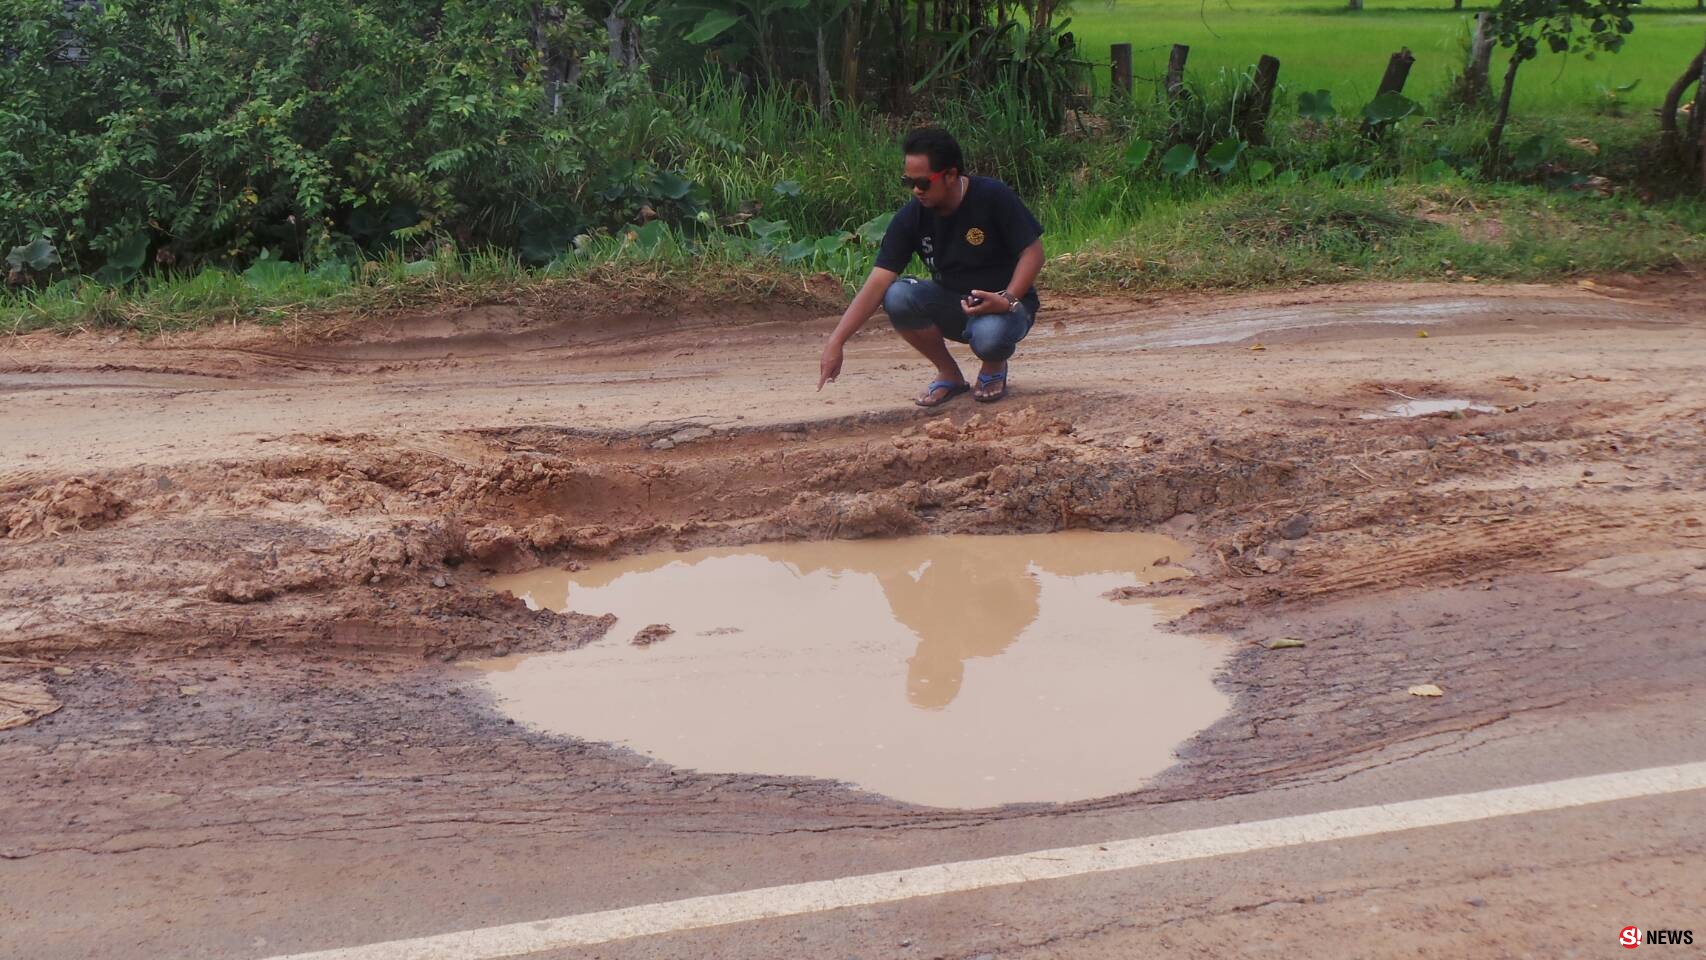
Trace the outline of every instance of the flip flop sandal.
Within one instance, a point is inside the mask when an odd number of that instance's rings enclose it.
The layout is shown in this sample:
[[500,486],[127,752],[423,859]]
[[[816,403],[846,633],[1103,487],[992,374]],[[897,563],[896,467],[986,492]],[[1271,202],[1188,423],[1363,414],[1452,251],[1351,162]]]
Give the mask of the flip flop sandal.
[[928,408],[938,406],[957,396],[970,390],[970,385],[962,381],[937,380],[929,384],[926,393],[931,394],[938,390],[946,388],[948,392],[938,400],[931,401],[921,400],[915,400],[915,405]]
[[992,394],[980,394],[974,395],[974,399],[979,402],[986,403],[996,402],[1004,398],[1007,392],[1007,370],[994,374],[979,374],[977,378],[979,388],[987,387],[991,384],[1000,382],[1000,391]]

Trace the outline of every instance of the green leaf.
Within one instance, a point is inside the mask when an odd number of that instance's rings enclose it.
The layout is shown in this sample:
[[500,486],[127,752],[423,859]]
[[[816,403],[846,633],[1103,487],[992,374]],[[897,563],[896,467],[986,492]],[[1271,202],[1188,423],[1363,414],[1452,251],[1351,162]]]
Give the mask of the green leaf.
[[778,194],[790,197],[798,197],[802,192],[802,187],[797,181],[789,180],[784,180],[774,185],[773,190]]
[[895,215],[892,211],[875,217],[858,227],[856,232],[859,242],[870,245],[876,245],[880,243]]
[[1454,172],[1453,168],[1444,159],[1436,159],[1418,170],[1417,175],[1418,180],[1425,183],[1438,182],[1449,178]]
[[666,199],[679,201],[688,196],[694,186],[693,182],[686,179],[673,171],[662,171],[654,177],[652,187],[657,195]]
[[1331,169],[1330,174],[1341,183],[1354,183],[1363,180],[1371,169],[1368,165],[1351,162],[1345,162]]
[[45,237],[39,237],[30,243],[12,248],[5,259],[9,267],[14,270],[19,270],[25,267],[38,272],[47,271],[61,262],[59,254],[51,241]]
[[1330,119],[1337,113],[1332,103],[1330,90],[1319,90],[1317,91],[1300,93],[1298,100],[1298,114],[1307,119],[1319,122]]
[[739,16],[726,11],[715,10],[707,12],[685,38],[689,43],[700,44],[709,42],[739,23]]
[[314,280],[327,281],[347,282],[352,278],[354,269],[353,264],[340,260],[330,259],[319,262],[308,274],[309,278]]
[[1134,139],[1128,146],[1125,153],[1125,164],[1128,171],[1134,172],[1141,168],[1153,152],[1155,144],[1150,141],[1142,139]]
[[106,263],[92,275],[97,282],[107,286],[121,286],[129,283],[138,276],[147,257],[149,238],[147,231],[143,230],[131,235],[110,251]]
[[412,278],[435,275],[438,268],[438,263],[430,259],[424,259],[404,263],[403,268],[404,276]]
[[1277,185],[1289,186],[1294,185],[1299,181],[1300,177],[1298,170],[1293,169],[1284,171],[1274,177],[1274,183]]
[[1169,174],[1178,177],[1183,177],[1196,169],[1198,164],[1198,158],[1195,150],[1187,144],[1179,144],[1168,150],[1161,160],[1162,169]]
[[1363,118],[1372,124],[1385,124],[1394,123],[1419,111],[1421,105],[1397,92],[1389,91],[1379,95],[1363,109]]
[[1203,155],[1203,161],[1206,165],[1222,175],[1229,173],[1236,165],[1246,146],[1244,141],[1233,139],[1219,142]]
[[246,284],[252,288],[261,289],[275,289],[302,275],[302,271],[297,264],[275,259],[264,258],[256,261],[241,274]]
[[671,238],[667,225],[661,220],[653,220],[637,228],[632,228],[626,232],[632,235],[636,246],[640,248],[649,255],[655,253],[665,242]]
[[783,236],[791,229],[789,224],[785,221],[773,221],[760,218],[755,218],[746,222],[747,227],[758,237],[766,239]]
[[816,240],[814,244],[814,253],[819,256],[829,256],[841,249],[846,244],[847,234],[836,234],[822,237]]
[[781,249],[781,258],[784,263],[796,263],[810,258],[816,251],[816,242],[810,239],[792,242]]
[[1275,168],[1271,162],[1260,159],[1254,159],[1248,165],[1248,175],[1251,182],[1260,182],[1273,175]]
[[1536,135],[1524,141],[1517,149],[1513,157],[1512,164],[1515,169],[1521,171],[1531,171],[1547,160],[1550,153],[1549,146],[1541,135]]

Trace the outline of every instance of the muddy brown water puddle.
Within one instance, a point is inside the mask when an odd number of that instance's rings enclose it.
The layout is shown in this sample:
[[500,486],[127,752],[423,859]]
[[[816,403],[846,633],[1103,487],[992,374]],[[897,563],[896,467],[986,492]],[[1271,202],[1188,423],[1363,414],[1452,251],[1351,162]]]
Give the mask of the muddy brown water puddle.
[[[618,617],[607,637],[578,651],[501,658],[476,665],[504,713],[539,730],[623,745],[674,765],[708,772],[814,776],[847,782],[912,803],[953,807],[1082,799],[1133,790],[1172,763],[1174,748],[1226,712],[1228,701],[1210,679],[1231,648],[1222,638],[1166,633],[1159,625],[1192,609],[1190,600],[1113,601],[1103,595],[1116,588],[1189,576],[1170,562],[1189,553],[1179,542],[1152,534],[1078,532],[1041,535],[920,537],[889,540],[775,544],[634,557],[575,572],[545,570],[497,578],[492,584],[539,607]],[[657,623],[675,631],[646,647],[633,644],[635,634]]]

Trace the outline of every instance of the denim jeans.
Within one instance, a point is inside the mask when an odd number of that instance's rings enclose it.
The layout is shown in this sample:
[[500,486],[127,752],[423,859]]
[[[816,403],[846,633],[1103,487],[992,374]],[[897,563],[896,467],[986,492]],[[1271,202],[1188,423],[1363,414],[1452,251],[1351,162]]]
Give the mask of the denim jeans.
[[948,339],[969,344],[977,357],[984,361],[999,362],[1011,357],[1017,345],[1029,332],[1034,322],[1031,309],[1020,302],[1010,312],[967,317],[961,306],[961,295],[927,279],[900,277],[890,286],[884,297],[883,307],[896,330],[923,330],[934,326]]

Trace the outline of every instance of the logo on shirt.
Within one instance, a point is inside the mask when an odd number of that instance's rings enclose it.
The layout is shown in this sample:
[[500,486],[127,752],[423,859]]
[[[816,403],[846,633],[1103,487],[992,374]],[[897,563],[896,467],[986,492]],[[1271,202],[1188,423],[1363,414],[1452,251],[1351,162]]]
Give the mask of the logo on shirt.
[[985,242],[986,236],[983,229],[974,227],[967,231],[965,238],[968,243],[973,246],[980,246]]

